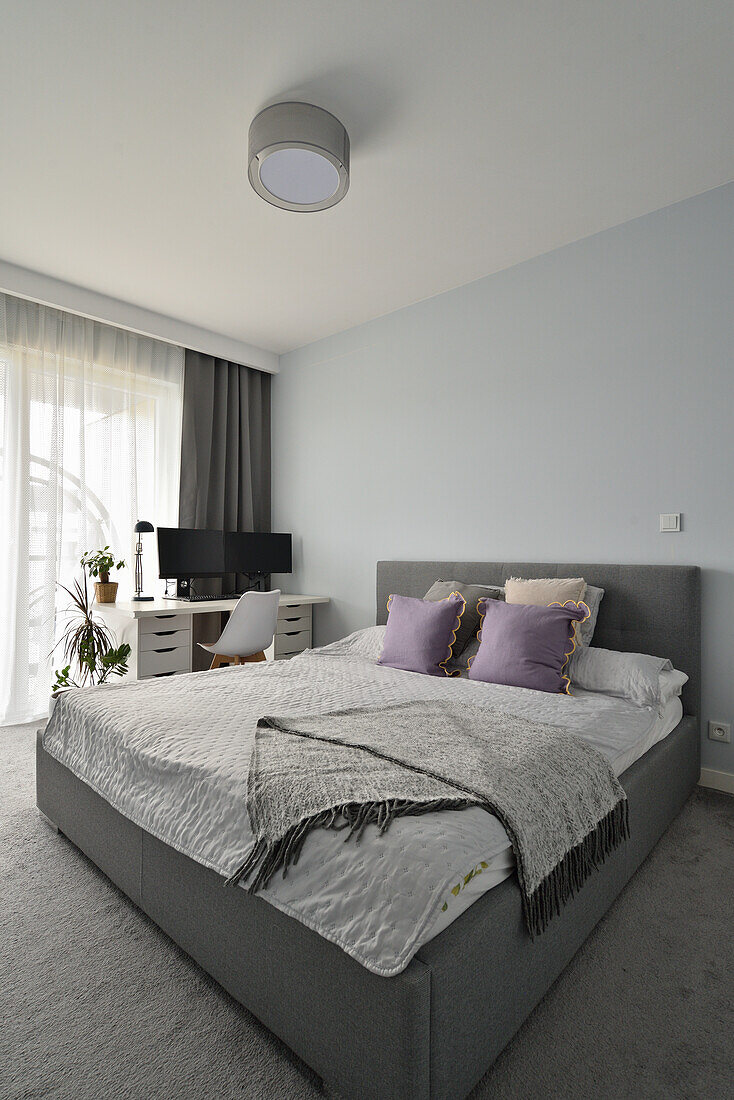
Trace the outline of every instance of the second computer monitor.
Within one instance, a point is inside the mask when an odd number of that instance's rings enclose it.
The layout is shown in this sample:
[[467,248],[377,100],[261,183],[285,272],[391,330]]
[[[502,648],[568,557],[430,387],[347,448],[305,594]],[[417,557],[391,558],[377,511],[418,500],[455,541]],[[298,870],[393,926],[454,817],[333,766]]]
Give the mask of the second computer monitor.
[[224,532],[224,543],[225,573],[290,573],[292,569],[291,535],[278,533]]

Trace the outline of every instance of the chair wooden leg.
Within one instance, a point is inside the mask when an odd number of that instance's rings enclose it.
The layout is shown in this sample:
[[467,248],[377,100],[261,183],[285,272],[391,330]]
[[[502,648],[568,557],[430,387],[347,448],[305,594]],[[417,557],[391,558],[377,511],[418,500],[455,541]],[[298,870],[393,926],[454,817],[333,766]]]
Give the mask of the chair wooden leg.
[[229,664],[240,665],[248,663],[261,662],[267,660],[264,651],[260,651],[252,655],[231,657],[226,655],[216,654],[214,655],[210,666],[210,670]]

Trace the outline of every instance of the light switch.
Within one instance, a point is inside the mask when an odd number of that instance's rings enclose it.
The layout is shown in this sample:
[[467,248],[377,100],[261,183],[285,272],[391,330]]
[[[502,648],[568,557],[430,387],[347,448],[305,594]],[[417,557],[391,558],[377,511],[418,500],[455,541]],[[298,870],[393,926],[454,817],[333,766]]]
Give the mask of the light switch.
[[660,532],[671,533],[680,532],[681,528],[681,513],[660,513]]

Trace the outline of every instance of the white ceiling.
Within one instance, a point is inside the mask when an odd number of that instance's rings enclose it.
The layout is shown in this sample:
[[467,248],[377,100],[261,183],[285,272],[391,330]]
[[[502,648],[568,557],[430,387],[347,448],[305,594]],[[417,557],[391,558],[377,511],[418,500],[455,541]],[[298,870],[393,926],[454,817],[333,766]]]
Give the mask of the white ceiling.
[[[279,352],[343,329],[734,179],[734,5],[731,0],[390,0],[22,0],[4,0],[0,43],[0,258]],[[270,207],[251,191],[246,174],[247,129],[261,107],[286,97],[311,101],[335,113],[346,124],[352,142],[352,184],[346,199],[332,211],[297,215]]]

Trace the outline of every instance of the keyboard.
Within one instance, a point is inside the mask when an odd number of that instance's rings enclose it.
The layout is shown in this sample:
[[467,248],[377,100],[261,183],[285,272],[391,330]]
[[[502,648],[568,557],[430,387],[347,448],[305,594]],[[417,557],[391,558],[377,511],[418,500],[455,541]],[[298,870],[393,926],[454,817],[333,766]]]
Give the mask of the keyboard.
[[234,593],[224,593],[220,595],[210,594],[192,594],[188,596],[168,596],[166,598],[189,602],[206,602],[228,600],[235,600],[240,598],[244,593]]

